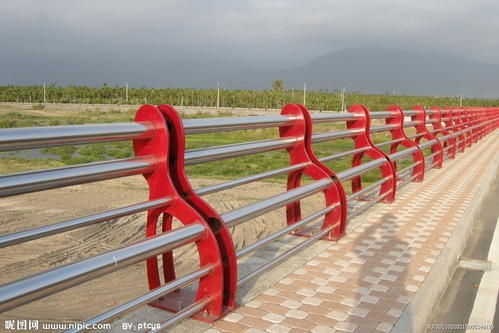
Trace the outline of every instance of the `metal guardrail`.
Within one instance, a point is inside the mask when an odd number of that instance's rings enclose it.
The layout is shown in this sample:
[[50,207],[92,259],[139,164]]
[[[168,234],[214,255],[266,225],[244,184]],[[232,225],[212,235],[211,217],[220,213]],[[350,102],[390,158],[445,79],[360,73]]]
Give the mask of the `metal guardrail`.
[[[0,198],[107,179],[143,174],[149,186],[149,200],[124,207],[79,217],[45,226],[0,236],[0,248],[14,245],[147,211],[145,240],[0,285],[0,311],[7,311],[137,262],[146,261],[149,292],[85,321],[92,324],[108,321],[147,303],[176,313],[162,324],[163,328],[192,315],[212,322],[235,307],[236,292],[240,286],[318,239],[337,240],[344,234],[347,219],[359,214],[378,202],[390,202],[396,199],[396,190],[411,181],[423,181],[425,172],[432,168],[440,168],[445,158],[452,158],[499,126],[499,108],[425,108],[418,106],[406,111],[395,105],[384,111],[370,112],[362,105],[353,105],[347,112],[311,114],[301,105],[285,105],[278,116],[237,117],[182,120],[177,112],[168,105],[143,105],[137,112],[134,123],[126,123],[0,129],[0,151],[5,151],[112,141],[132,140],[136,157],[58,168],[0,175]],[[184,170],[185,166],[262,153],[285,150],[289,158],[289,165],[194,190]],[[287,176],[286,190],[280,193],[223,213],[219,212],[201,197],[279,175]],[[184,151],[185,135],[276,128],[276,138]],[[235,248],[229,230],[251,222],[261,215],[285,207],[285,227],[242,248]],[[305,236],[300,243],[245,275],[239,273],[239,259],[288,235]],[[178,278],[171,251],[186,244],[193,244],[199,256],[199,266],[184,276]],[[178,309],[170,306],[187,286],[196,289],[189,305]],[[301,203],[303,199],[321,196],[324,207],[304,215]],[[337,142],[349,142],[349,148],[341,150],[328,145],[325,153],[320,146]],[[347,168],[338,168],[337,162],[346,158],[352,159]],[[176,218],[182,226],[173,228],[171,220]],[[319,130],[332,123],[326,132]],[[366,185],[366,174],[372,178]]]

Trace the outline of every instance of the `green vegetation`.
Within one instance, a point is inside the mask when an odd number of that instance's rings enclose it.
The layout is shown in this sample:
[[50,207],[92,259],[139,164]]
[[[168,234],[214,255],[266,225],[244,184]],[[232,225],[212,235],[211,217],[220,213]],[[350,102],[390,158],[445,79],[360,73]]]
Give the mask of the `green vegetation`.
[[[186,106],[217,107],[217,89],[173,88],[128,88],[128,96],[124,87],[104,85],[100,87],[70,86],[61,87],[54,85],[46,86],[45,91],[43,86],[0,86],[0,102],[12,102],[33,103],[33,108],[42,109],[44,103],[104,104],[122,104],[129,105],[166,103],[179,106]],[[236,90],[220,89],[220,107],[277,109],[288,103],[303,103],[303,93],[297,89],[283,90],[284,84],[281,80],[275,80],[272,84],[272,90]],[[383,110],[391,104],[397,104],[406,109],[418,104],[425,106],[455,106],[460,104],[460,97],[441,97],[394,95],[387,94],[379,95],[368,95],[355,92],[346,92],[345,97],[346,105],[357,104],[363,104],[371,110]],[[341,90],[329,91],[320,90],[318,91],[307,91],[306,106],[313,110],[325,110],[336,111],[341,109]],[[462,101],[463,106],[495,106],[499,105],[499,100],[477,99],[466,99]]]
[[[129,88],[128,97],[126,101],[124,87],[111,87],[105,84],[99,88],[74,86],[58,87],[53,85],[46,88],[44,101],[43,86],[18,87],[14,86],[0,86],[0,102],[29,102],[36,113],[9,112],[3,113],[0,122],[0,128],[68,125],[88,123],[117,122],[132,121],[136,109],[132,105],[128,111],[114,110],[101,111],[97,108],[82,107],[82,111],[54,116],[46,112],[45,102],[70,103],[140,104],[145,103],[157,104],[166,103],[173,105],[188,106],[215,107],[217,102],[217,89],[173,89]],[[39,151],[40,156],[25,158],[15,152],[1,154],[0,172],[4,173],[49,167],[86,163],[108,159],[125,158],[133,155],[131,142],[111,142],[88,145],[46,148]],[[227,179],[240,177],[282,167],[288,164],[288,157],[285,151],[275,151],[197,165],[187,166],[186,171],[189,176]],[[284,90],[282,80],[274,80],[271,90],[252,91],[248,90],[221,90],[220,95],[220,106],[225,108],[230,107],[253,108],[280,108],[287,103],[301,103],[303,95],[300,91]],[[458,98],[378,95],[364,95],[357,93],[348,93],[346,97],[346,104],[363,104],[372,110],[382,110],[392,104],[398,104],[403,108],[407,109],[416,104],[431,106],[456,105],[460,102]],[[274,138],[278,136],[277,129],[260,129],[224,133],[189,135],[186,140],[186,149],[200,149],[204,147],[223,145]],[[340,91],[312,91],[307,93],[307,108],[315,110],[339,110],[341,106]],[[352,148],[352,140],[338,140],[314,145],[314,151],[319,158],[329,156]],[[336,171],[345,170],[351,166],[351,158],[347,157],[327,163],[330,168]],[[490,106],[499,104],[499,100],[464,99],[462,105]],[[314,127],[314,133],[337,129],[345,124],[321,124]],[[203,118],[213,116],[201,110],[195,115],[183,115],[184,118]],[[377,170],[363,176],[363,181],[369,182],[379,177]],[[375,135],[373,140],[377,143],[388,140],[387,136]],[[233,114],[220,112],[214,116],[230,116]],[[406,163],[398,163],[402,168]]]
[[[14,152],[1,155],[0,173],[4,173],[94,162],[109,159],[124,158],[133,156],[133,149],[130,141],[120,141],[76,146],[68,146],[45,148],[39,150],[40,158],[22,158]],[[246,156],[187,166],[186,171],[189,177],[200,177],[222,179],[232,179],[277,169],[288,165],[288,154],[281,150]],[[186,136],[186,149],[201,149],[207,147],[234,144],[245,142],[270,139],[278,137],[278,130],[274,128],[267,128],[263,129],[246,130],[223,133],[209,133]],[[314,150],[319,158],[329,156],[352,148],[352,139],[343,139],[332,142],[325,142],[314,145]],[[11,115],[5,119],[15,120],[18,116],[16,125],[28,126],[49,125],[54,124],[54,117],[46,116],[29,116],[18,114]],[[59,124],[88,123],[94,121],[97,116],[96,112],[83,111],[68,119],[58,119]],[[336,171],[348,169],[351,165],[351,158],[347,157],[327,163],[330,168]],[[110,114],[102,113],[102,120],[112,121],[131,120],[133,115],[127,112],[123,114]],[[344,124],[333,123],[316,125],[315,131],[320,132],[343,128]],[[374,181],[379,178],[379,172],[373,171],[362,177],[363,181],[367,183]],[[286,177],[282,175],[269,181],[285,182]],[[379,142],[389,139],[384,136],[376,136],[374,141]],[[210,117],[205,113],[199,112],[192,117]]]

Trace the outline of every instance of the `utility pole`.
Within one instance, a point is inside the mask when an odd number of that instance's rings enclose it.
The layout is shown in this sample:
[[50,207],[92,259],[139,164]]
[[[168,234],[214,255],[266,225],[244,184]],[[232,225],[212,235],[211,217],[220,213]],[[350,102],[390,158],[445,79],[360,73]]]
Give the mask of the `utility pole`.
[[126,102],[128,105],[128,85],[127,81],[125,81],[125,86],[126,98]]
[[46,103],[46,85],[44,80],[43,85],[43,101],[45,105]]
[[220,84],[218,80],[217,87],[217,109],[221,108],[220,107]]
[[341,92],[341,110],[339,111],[343,112],[345,109],[345,88],[343,88]]
[[303,105],[306,106],[306,83],[304,83],[303,98]]

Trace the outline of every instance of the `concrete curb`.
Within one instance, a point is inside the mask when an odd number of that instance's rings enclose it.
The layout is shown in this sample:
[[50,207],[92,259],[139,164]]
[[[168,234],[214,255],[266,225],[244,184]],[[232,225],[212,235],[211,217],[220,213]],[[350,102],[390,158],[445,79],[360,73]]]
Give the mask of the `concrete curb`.
[[[461,219],[456,226],[454,231],[436,262],[417,292],[414,296],[401,315],[391,331],[393,333],[418,332],[424,332],[426,328],[426,324],[430,321],[434,311],[444,293],[449,282],[453,275],[463,251],[467,243],[471,231],[474,225],[483,201],[491,189],[499,170],[499,156],[495,157],[496,162],[491,164],[486,171],[486,176],[480,185],[480,190],[472,204],[468,206]],[[488,139],[494,139],[492,134]]]

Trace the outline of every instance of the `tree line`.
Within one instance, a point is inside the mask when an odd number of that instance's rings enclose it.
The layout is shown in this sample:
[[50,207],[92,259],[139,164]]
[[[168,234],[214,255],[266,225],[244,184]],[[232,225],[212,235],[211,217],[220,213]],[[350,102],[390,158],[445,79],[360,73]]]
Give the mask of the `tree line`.
[[[136,88],[121,86],[112,86],[104,84],[100,87],[77,86],[71,85],[66,86],[48,85],[18,86],[10,85],[0,86],[0,102],[11,102],[41,104],[48,103],[105,104],[121,104],[125,105],[158,104],[166,103],[177,106],[240,108],[278,109],[288,103],[304,103],[304,92],[296,89],[284,89],[277,79],[269,90],[233,90],[221,88],[206,89],[188,88]],[[364,104],[371,110],[385,110],[389,105],[398,104],[405,110],[417,104],[427,107],[432,106],[498,106],[498,99],[488,99],[449,97],[416,96],[384,94],[364,94],[357,92],[346,92],[344,96],[345,105]],[[310,110],[327,111],[340,111],[342,104],[342,92],[338,90],[333,91],[315,90],[305,92],[305,104]]]

